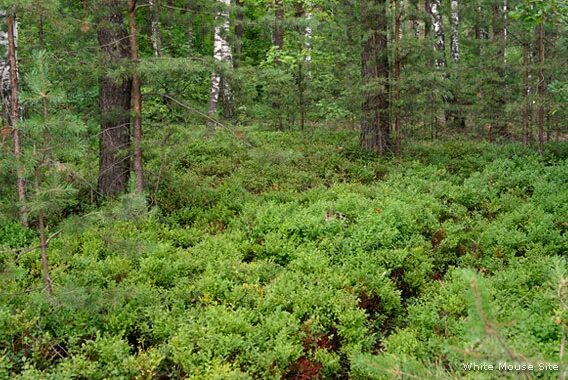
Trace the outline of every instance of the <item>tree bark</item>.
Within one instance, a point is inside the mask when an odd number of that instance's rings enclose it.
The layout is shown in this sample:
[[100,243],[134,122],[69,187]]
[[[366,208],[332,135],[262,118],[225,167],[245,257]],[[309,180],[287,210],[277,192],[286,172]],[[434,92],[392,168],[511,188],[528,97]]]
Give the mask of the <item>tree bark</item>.
[[239,65],[242,58],[242,47],[244,31],[244,15],[243,0],[235,0],[236,9],[235,22],[235,39],[234,50],[235,52],[234,63],[235,68]]
[[275,14],[275,22],[273,34],[274,45],[277,46],[282,51],[284,44],[284,9],[283,0],[274,0]]
[[159,57],[162,53],[162,41],[160,21],[160,15],[159,0],[148,0],[148,4],[150,8],[151,16],[151,38],[154,56]]
[[440,0],[430,0],[430,11],[432,18],[432,22],[435,38],[435,49],[438,55],[435,60],[436,67],[440,69],[446,67],[445,50],[445,38],[443,25],[442,18],[440,11]]
[[[223,4],[223,8],[218,13],[216,17],[217,24],[214,31],[214,59],[219,62],[223,62],[227,64],[232,65],[233,60],[230,46],[227,39],[230,29],[230,21],[228,8],[230,5],[230,0],[219,0]],[[227,79],[223,77],[216,69],[212,75],[212,82],[208,108],[208,117],[214,118],[219,100],[222,96],[224,107],[224,116],[228,118],[232,117],[232,106],[233,102],[230,85]],[[208,125],[211,132],[215,127],[215,123],[209,120]]]
[[[424,20],[424,38],[427,38],[429,34],[432,27],[431,20],[431,16],[426,16]],[[431,13],[431,5],[430,0],[424,0],[424,8],[426,15],[430,15]]]
[[129,24],[130,56],[133,66],[131,94],[132,119],[132,123],[134,142],[134,158],[133,163],[136,180],[136,192],[141,194],[144,190],[144,173],[143,164],[142,141],[142,119],[141,112],[142,108],[141,89],[141,80],[139,72],[139,62],[137,34],[136,13],[136,0],[128,0],[128,16]]
[[400,108],[400,98],[401,93],[400,88],[401,66],[400,41],[401,39],[401,20],[402,16],[401,5],[401,0],[394,0],[394,15],[395,19],[394,32],[395,54],[394,75],[394,82],[395,86],[394,97],[395,106],[394,110],[395,122],[394,120],[395,142],[395,152],[400,155],[401,147],[401,131]]
[[[19,77],[17,61],[17,25],[16,16],[12,14],[8,14],[6,18],[7,26],[8,60],[7,66],[9,81],[9,86],[2,91],[5,95],[9,90],[9,96],[4,103],[4,108],[8,107],[7,117],[8,125],[12,132],[14,147],[14,152],[17,168],[17,175],[16,184],[19,202],[21,203],[19,214],[22,225],[28,227],[28,217],[26,208],[23,204],[26,200],[25,178],[22,160],[22,156],[21,137],[19,128],[17,128],[16,123],[21,120],[19,98]],[[5,78],[3,77],[3,85],[5,85]]]
[[530,125],[529,123],[531,111],[530,100],[529,67],[529,52],[528,41],[526,45],[523,46],[523,80],[524,88],[523,95],[524,99],[523,116],[523,144],[525,147],[528,146],[529,138],[529,129]]
[[544,23],[544,18],[537,27],[537,43],[539,62],[539,80],[537,90],[539,100],[538,117],[537,121],[538,125],[539,153],[542,155],[544,154],[544,135],[545,113],[546,115],[545,106],[546,82],[544,70],[545,58],[545,51],[544,40],[545,36]]
[[[98,190],[102,196],[115,196],[127,190],[130,172],[130,117],[132,78],[113,78],[110,73],[104,73],[99,80],[99,106],[101,117]],[[98,21],[97,26],[98,41],[103,55],[103,64],[105,68],[111,69],[124,64],[129,59],[129,36],[123,24],[123,6],[121,0],[102,0],[99,4],[103,10],[103,14]]]
[[451,55],[452,61],[456,64],[459,62],[460,58],[459,29],[459,5],[458,0],[451,0]]
[[389,69],[387,46],[387,29],[388,23],[386,15],[386,0],[364,0],[362,6],[362,24],[365,35],[362,48],[362,79],[364,87],[361,120],[361,127],[360,144],[362,149],[375,152],[381,154],[385,154],[391,150],[389,110],[389,85],[388,81]]

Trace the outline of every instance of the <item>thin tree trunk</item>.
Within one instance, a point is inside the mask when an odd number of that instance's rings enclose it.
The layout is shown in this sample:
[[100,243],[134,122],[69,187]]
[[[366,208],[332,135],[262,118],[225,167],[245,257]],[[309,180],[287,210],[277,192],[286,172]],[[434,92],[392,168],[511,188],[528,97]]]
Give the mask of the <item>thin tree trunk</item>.
[[244,15],[243,0],[235,0],[236,9],[235,22],[235,43],[234,50],[235,54],[234,61],[234,66],[236,67],[239,65],[242,58],[242,48],[244,29]]
[[545,100],[546,86],[544,70],[545,58],[545,51],[544,40],[545,36],[544,23],[544,18],[537,27],[537,42],[539,61],[539,82],[537,88],[539,100],[538,117],[538,128],[539,148],[539,152],[542,156],[544,153],[544,142],[545,110]]
[[151,14],[151,38],[154,55],[157,57],[161,56],[162,52],[162,42],[160,22],[160,15],[159,0],[148,0],[148,4],[150,8]]
[[133,64],[132,84],[131,91],[132,123],[134,142],[134,156],[133,163],[136,180],[136,192],[141,194],[144,190],[144,175],[143,164],[142,141],[142,119],[141,112],[142,108],[141,91],[141,80],[139,72],[139,61],[137,36],[136,13],[136,0],[128,0],[129,39],[130,43],[130,57]]
[[442,18],[440,11],[440,0],[430,0],[430,4],[431,6],[430,11],[432,18],[432,22],[435,38],[435,48],[437,55],[435,62],[437,68],[441,69],[446,67],[445,50],[445,38],[443,25]]
[[362,149],[384,154],[391,150],[389,111],[389,85],[388,81],[389,69],[387,46],[387,31],[388,23],[386,15],[386,0],[363,1],[361,20],[366,37],[363,42],[362,57],[362,78],[364,87],[362,108],[360,145]]
[[284,44],[284,9],[283,0],[274,0],[275,14],[275,22],[273,34],[274,45],[277,46],[282,51]]
[[530,109],[531,109],[530,102],[529,68],[529,52],[528,41],[527,45],[523,46],[523,71],[524,91],[523,95],[524,99],[523,116],[523,144],[525,147],[528,146],[529,136],[529,131]]
[[[127,190],[130,172],[130,115],[132,82],[131,78],[121,78],[117,79],[106,73],[99,78],[99,107],[101,115],[98,191],[103,196],[114,196]],[[98,39],[103,55],[103,60],[104,67],[112,68],[122,65],[129,57],[129,36],[123,24],[123,4],[121,0],[102,0],[99,4],[104,13],[98,21],[97,30]]]
[[19,202],[22,204],[19,211],[21,224],[28,227],[28,217],[26,208],[23,204],[26,200],[26,196],[24,170],[22,159],[21,137],[19,128],[17,128],[16,123],[21,120],[19,98],[19,80],[17,60],[17,24],[16,15],[8,14],[6,18],[7,24],[8,49],[9,87],[10,92],[9,103],[9,111],[8,124],[12,131],[14,146],[14,151],[17,167],[17,177],[16,181],[18,197]]
[[456,64],[459,62],[460,58],[459,29],[459,5],[458,0],[451,0],[451,55],[452,61]]
[[[431,22],[431,16],[426,16],[424,20],[424,38],[426,39],[428,36],[432,27]],[[430,0],[424,0],[424,8],[426,15],[430,15],[431,11],[431,5]]]
[[[284,46],[284,20],[285,14],[283,0],[274,0],[275,17],[273,33],[273,45],[277,47],[278,51],[274,61],[276,65],[280,65],[280,60],[279,56]],[[280,92],[277,88],[274,94],[273,93],[272,108],[277,116],[277,128],[282,131],[283,128],[283,119],[281,111],[281,105]]]
[[396,154],[400,154],[401,148],[401,131],[400,108],[400,95],[401,59],[400,55],[401,25],[402,12],[401,9],[401,0],[394,0],[394,14],[395,18],[394,35],[395,52],[394,72],[394,82],[395,86],[394,97],[395,106],[394,110],[395,122],[394,120],[395,142],[395,150]]
[[[460,43],[459,34],[460,28],[459,5],[459,0],[451,0],[451,57],[454,68],[457,68],[460,60]],[[448,116],[452,125],[457,128],[464,129],[466,125],[465,118],[462,112],[458,109],[456,109],[459,104],[459,87],[456,86],[455,92],[451,94],[450,104],[451,108]],[[459,82],[459,70],[453,70],[453,80]]]
[[[230,0],[220,0],[223,5],[223,7],[216,16],[216,21],[221,23],[215,26],[214,35],[214,59],[219,62],[224,62],[231,65],[233,60],[230,46],[227,39],[230,29],[230,21],[228,8],[230,5]],[[208,117],[214,118],[219,100],[222,95],[225,109],[224,116],[232,116],[228,111],[232,106],[232,97],[230,85],[227,79],[222,77],[217,70],[212,73],[212,83],[208,107]],[[211,133],[215,127],[215,123],[209,120],[208,125]]]
[[419,7],[418,2],[419,4],[418,0],[411,0],[412,10],[410,14],[409,20],[410,22],[410,27],[414,34],[417,40],[420,38],[420,25],[419,20],[417,16]]
[[312,45],[313,31],[311,24],[311,22],[313,18],[313,16],[311,12],[307,12],[306,17],[306,21],[307,23],[304,32],[304,37],[306,53],[304,60],[305,62],[308,66],[308,77],[310,74],[309,66],[310,64],[312,59],[311,54]]

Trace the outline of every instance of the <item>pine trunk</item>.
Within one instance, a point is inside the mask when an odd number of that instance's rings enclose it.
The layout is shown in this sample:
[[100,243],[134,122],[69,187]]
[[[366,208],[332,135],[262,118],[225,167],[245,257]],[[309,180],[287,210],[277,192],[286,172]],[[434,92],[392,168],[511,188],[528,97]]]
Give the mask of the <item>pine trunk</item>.
[[529,66],[529,48],[528,43],[523,46],[523,80],[524,88],[523,95],[524,99],[523,116],[523,144],[525,147],[528,146],[529,138],[530,118],[531,110],[530,101]]
[[386,155],[391,149],[389,109],[389,70],[387,46],[387,29],[388,23],[386,15],[386,0],[371,0],[363,2],[362,13],[362,24],[365,35],[362,48],[362,79],[364,86],[361,120],[361,127],[360,144],[362,149]]
[[401,66],[400,41],[401,39],[401,20],[402,16],[401,5],[401,0],[394,0],[395,16],[394,34],[395,52],[394,82],[395,86],[394,97],[395,106],[394,111],[395,120],[394,124],[395,138],[395,152],[400,155],[401,147],[401,130],[400,109],[401,107],[400,102],[401,92],[400,88]]
[[142,141],[142,119],[141,112],[142,108],[141,89],[141,81],[139,71],[139,62],[137,34],[136,13],[136,0],[128,0],[128,16],[129,24],[130,56],[133,66],[134,71],[132,75],[131,100],[132,114],[132,123],[134,142],[134,154],[133,163],[136,180],[136,192],[141,194],[144,190],[144,175],[143,164]]
[[[98,192],[103,196],[114,196],[126,191],[128,184],[130,172],[130,115],[132,82],[131,78],[115,78],[109,73],[104,73],[99,80],[99,107],[101,115]],[[123,11],[122,0],[103,0],[100,5],[104,7],[104,14],[98,22],[97,34],[104,61],[104,67],[111,69],[119,67],[129,58],[129,37],[123,23]]]
[[539,100],[538,117],[537,121],[538,125],[539,152],[542,156],[544,153],[544,144],[545,110],[546,77],[544,72],[545,56],[545,45],[544,47],[545,39],[544,21],[543,19],[537,27],[537,43],[539,62],[539,80],[537,88],[538,96]]
[[278,47],[282,51],[284,44],[284,9],[283,0],[274,0],[275,12],[275,22],[273,34],[274,45]]

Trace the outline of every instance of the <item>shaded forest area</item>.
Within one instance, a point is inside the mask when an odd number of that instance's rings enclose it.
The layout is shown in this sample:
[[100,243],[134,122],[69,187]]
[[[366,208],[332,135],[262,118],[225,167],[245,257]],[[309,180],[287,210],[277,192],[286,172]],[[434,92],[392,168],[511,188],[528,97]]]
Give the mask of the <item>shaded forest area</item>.
[[[568,303],[568,6],[567,0],[1,0],[0,5],[0,276],[0,379],[346,379],[563,378],[567,375]],[[490,371],[482,364],[506,363],[525,368]]]

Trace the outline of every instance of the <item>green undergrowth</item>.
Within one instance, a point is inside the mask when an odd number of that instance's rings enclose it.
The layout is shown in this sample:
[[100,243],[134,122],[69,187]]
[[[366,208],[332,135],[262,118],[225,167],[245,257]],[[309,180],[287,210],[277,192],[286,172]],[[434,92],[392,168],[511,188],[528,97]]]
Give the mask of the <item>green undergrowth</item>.
[[[495,145],[463,141],[412,144],[402,157],[382,159],[359,152],[356,133],[320,131],[307,134],[250,129],[236,135],[202,139],[189,134],[164,157],[150,154],[149,172],[165,165],[153,208],[148,210],[145,201],[131,195],[84,216],[70,217],[57,227],[63,231],[51,240],[49,254],[55,296],[50,301],[43,292],[39,252],[13,248],[37,246],[37,237],[13,223],[0,227],[0,271],[0,378],[29,379],[294,379],[491,378],[491,373],[462,372],[462,362],[469,360],[559,362],[563,324],[568,320],[564,304],[568,217],[568,146],[551,146],[543,159],[517,145]],[[557,378],[559,373],[539,373],[541,377]]]

